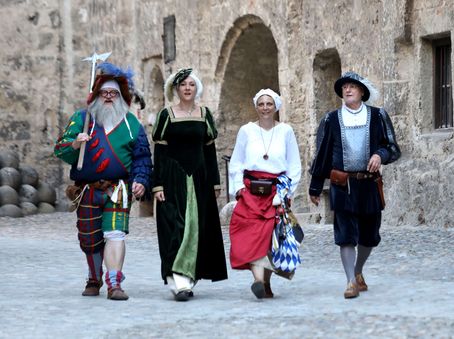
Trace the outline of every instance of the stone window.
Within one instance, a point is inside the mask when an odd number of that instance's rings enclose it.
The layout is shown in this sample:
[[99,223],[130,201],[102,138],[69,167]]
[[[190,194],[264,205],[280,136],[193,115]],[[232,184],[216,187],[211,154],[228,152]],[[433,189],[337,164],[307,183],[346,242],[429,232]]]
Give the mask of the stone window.
[[174,14],[164,18],[164,32],[163,36],[164,56],[164,62],[167,63],[175,60],[176,56],[175,35],[175,25],[176,23]]
[[453,128],[453,110],[452,85],[451,50],[451,43],[450,38],[436,39],[432,41],[433,49],[434,83],[433,90],[433,98],[435,129],[449,128]]

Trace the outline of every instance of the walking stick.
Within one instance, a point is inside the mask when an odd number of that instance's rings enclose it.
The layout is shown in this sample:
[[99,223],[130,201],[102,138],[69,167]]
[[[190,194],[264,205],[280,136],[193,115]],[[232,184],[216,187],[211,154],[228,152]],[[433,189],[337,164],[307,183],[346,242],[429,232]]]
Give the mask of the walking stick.
[[[95,77],[96,64],[98,60],[104,61],[110,56],[111,52],[100,54],[98,55],[96,52],[91,56],[83,59],[83,61],[91,61],[92,65],[91,70],[91,76],[89,88],[89,93],[91,93]],[[85,152],[86,142],[82,142],[80,148],[78,161],[77,166],[77,170],[81,170],[83,166],[84,156]],[[90,119],[90,114],[87,110],[85,117],[83,130],[83,134],[88,132],[88,127]]]

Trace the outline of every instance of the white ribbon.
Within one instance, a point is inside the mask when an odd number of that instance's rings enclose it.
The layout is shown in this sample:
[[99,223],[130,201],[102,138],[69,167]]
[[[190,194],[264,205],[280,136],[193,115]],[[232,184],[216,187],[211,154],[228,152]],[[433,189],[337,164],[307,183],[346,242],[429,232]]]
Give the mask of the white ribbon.
[[128,204],[128,195],[127,191],[126,186],[123,180],[120,179],[117,186],[116,187],[111,196],[111,201],[115,203],[118,203],[118,197],[120,191],[122,194],[122,206],[123,208],[127,208]]

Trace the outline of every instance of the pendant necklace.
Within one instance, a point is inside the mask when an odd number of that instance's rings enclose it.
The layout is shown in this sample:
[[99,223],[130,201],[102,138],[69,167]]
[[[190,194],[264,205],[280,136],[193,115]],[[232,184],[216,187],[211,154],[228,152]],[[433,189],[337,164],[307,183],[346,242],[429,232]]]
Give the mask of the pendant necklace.
[[192,116],[192,114],[195,108],[195,104],[193,104],[190,110],[184,112],[188,115],[186,116]]
[[262,131],[262,129],[260,125],[260,120],[258,123],[259,125],[260,133],[264,149],[265,149],[265,154],[263,155],[263,159],[266,160],[270,159],[269,158],[268,154],[272,141],[274,133],[275,121],[273,121],[272,133],[271,136],[270,141],[268,145],[268,147],[266,147],[263,136]]

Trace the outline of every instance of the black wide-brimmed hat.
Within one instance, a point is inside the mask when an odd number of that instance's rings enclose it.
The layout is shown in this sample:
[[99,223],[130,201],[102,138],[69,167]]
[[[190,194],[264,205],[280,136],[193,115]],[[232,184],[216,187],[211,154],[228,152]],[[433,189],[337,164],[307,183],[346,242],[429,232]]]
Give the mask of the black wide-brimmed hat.
[[377,95],[378,97],[378,92],[369,80],[360,76],[360,75],[352,71],[348,71],[341,76],[334,84],[334,89],[337,95],[341,98],[343,97],[342,92],[342,86],[346,83],[354,83],[358,85],[363,89],[364,93],[362,97],[362,101],[367,102],[373,93],[374,100]]

